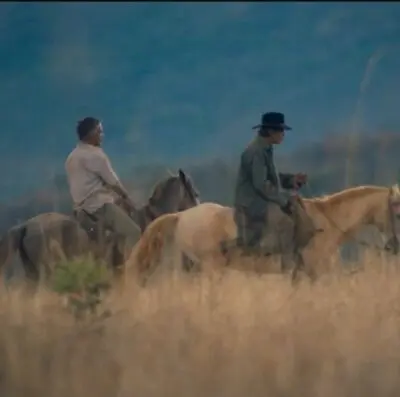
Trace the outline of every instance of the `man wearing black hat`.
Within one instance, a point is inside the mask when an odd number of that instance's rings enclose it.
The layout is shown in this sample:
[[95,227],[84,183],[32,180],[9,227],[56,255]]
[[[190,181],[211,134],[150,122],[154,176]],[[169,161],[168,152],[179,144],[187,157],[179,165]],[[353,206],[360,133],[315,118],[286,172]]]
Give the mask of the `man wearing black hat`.
[[307,176],[301,173],[297,174],[288,174],[278,173],[274,163],[273,152],[273,146],[282,143],[285,130],[292,130],[285,123],[284,113],[270,112],[263,115],[261,123],[252,129],[258,129],[258,135],[248,146],[242,154],[236,183],[234,204],[235,212],[235,219],[238,229],[237,245],[246,253],[261,251],[260,244],[267,222],[267,213],[268,207],[275,206],[279,207],[283,213],[291,216],[294,202],[290,192],[283,189],[298,189],[307,182]]
[[[65,164],[70,191],[78,219],[86,219],[85,216],[102,224],[105,228],[110,229],[118,236],[124,239],[129,250],[140,238],[140,229],[135,223],[115,202],[116,196],[121,198],[134,209],[134,205],[130,199],[128,194],[114,171],[108,158],[101,147],[103,132],[102,123],[97,119],[90,116],[78,122],[77,133],[79,140],[78,144],[68,157]],[[79,216],[83,211],[84,217]]]

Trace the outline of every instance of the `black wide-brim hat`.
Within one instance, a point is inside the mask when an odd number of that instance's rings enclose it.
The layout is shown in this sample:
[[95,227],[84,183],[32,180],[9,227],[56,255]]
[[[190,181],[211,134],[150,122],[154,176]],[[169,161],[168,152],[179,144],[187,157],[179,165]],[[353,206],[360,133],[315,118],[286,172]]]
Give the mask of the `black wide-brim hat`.
[[292,128],[285,124],[285,117],[283,113],[275,112],[269,112],[263,114],[261,119],[261,123],[251,128],[253,129],[266,128],[277,129],[288,130],[292,130]]

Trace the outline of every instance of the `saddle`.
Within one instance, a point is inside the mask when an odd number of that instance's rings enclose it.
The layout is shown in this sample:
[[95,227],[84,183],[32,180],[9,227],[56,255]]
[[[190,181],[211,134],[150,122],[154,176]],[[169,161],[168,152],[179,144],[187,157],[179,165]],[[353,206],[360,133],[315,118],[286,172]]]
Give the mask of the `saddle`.
[[292,206],[292,218],[294,222],[294,240],[298,247],[299,248],[304,248],[314,236],[323,230],[317,228],[312,219],[308,213],[304,204],[300,196],[296,195],[298,196],[293,197]]
[[105,253],[102,248],[107,247],[111,248],[111,257],[110,259],[113,269],[118,272],[120,268],[119,266],[124,262],[123,254],[120,248],[118,239],[112,230],[104,228],[99,219],[83,210],[73,211],[73,216],[74,218],[87,234],[89,239],[97,248],[96,250],[97,254],[104,258]]
[[268,256],[284,252],[291,247],[295,247],[295,249],[302,249],[308,244],[315,234],[323,230],[317,229],[306,208],[300,196],[294,194],[291,199],[291,215],[283,213],[278,207],[269,206],[268,212],[269,222],[263,236],[259,246],[250,248],[242,247],[238,239],[223,241],[220,244],[220,250],[224,256],[233,251],[239,249],[245,253],[255,253],[259,256]]
[[76,210],[72,213],[74,218],[85,231],[87,233],[90,240],[97,243],[102,240],[110,238],[112,233],[109,229],[104,230],[98,219],[94,216],[90,214],[83,210]]

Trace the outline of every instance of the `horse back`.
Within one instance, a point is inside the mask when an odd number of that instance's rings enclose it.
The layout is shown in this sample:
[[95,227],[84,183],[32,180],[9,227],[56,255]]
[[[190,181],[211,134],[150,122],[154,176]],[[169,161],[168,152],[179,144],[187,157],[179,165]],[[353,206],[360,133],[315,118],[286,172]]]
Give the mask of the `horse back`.
[[219,246],[218,242],[224,238],[228,239],[235,231],[233,222],[232,209],[216,203],[203,203],[182,212],[181,211],[177,228],[176,239],[181,249],[190,257],[198,260],[207,253],[217,251]]
[[88,234],[81,226],[77,220],[71,216],[59,213],[52,212],[40,214],[30,219],[25,223],[27,232],[24,243],[31,255],[37,260],[44,257],[47,252],[52,251],[52,246],[56,245],[64,254],[67,257],[83,253],[86,248],[88,240]]
[[213,224],[213,229],[219,241],[224,240],[228,240],[237,238],[237,227],[234,218],[234,209],[230,207],[223,207],[214,215]]
[[183,211],[179,213],[179,220],[178,229],[184,234],[191,235],[205,228],[209,229],[209,225],[213,222],[215,217],[224,207],[216,203],[211,203],[207,202],[199,204],[199,205]]

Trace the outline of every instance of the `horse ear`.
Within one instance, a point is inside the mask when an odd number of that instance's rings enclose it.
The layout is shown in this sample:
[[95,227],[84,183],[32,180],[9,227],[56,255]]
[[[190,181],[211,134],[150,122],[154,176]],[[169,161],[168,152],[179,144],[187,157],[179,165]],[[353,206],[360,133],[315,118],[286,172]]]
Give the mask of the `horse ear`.
[[183,170],[179,168],[178,173],[180,179],[184,182],[186,182],[186,175]]
[[398,184],[395,184],[390,187],[390,194],[396,197],[396,198],[400,198],[400,189]]

